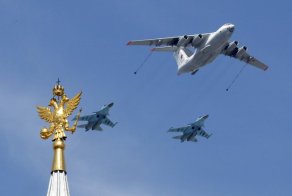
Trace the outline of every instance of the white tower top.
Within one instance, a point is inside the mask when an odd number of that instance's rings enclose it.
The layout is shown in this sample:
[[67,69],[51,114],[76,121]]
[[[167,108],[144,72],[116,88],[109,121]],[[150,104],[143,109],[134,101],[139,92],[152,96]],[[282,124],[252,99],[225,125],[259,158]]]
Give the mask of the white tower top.
[[56,172],[52,172],[50,179],[47,195],[48,196],[70,196],[68,183],[67,178],[67,176],[65,172],[59,171],[54,171]]

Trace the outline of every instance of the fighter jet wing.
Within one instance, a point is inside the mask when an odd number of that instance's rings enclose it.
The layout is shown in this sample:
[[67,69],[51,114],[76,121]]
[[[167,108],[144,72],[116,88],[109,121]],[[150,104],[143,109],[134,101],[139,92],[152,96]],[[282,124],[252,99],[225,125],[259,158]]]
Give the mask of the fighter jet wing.
[[102,122],[102,124],[104,124],[111,127],[113,127],[118,123],[113,123],[112,121],[107,118],[105,118]]
[[141,40],[137,40],[129,41],[127,45],[141,45],[156,46],[154,47],[161,46],[168,46],[187,47],[189,46],[198,47],[201,42],[202,44],[202,41],[207,39],[209,37],[210,33],[206,33],[204,34],[187,35],[181,36],[172,37],[160,38],[151,39]]
[[240,48],[236,47],[235,49],[229,52],[223,51],[221,52],[226,55],[237,59],[246,63],[254,66],[265,71],[266,70],[268,69],[268,66],[257,59],[246,52],[247,48],[248,47],[242,47]]
[[[87,115],[79,117],[79,121],[89,121],[90,119],[93,115]],[[77,116],[75,116],[72,120],[72,121],[76,120]]]
[[202,129],[201,129],[197,131],[197,134],[203,137],[208,138],[212,135],[210,134],[209,134],[205,131]]
[[206,115],[202,116],[198,118],[197,119],[194,123],[190,123],[189,125],[193,126],[194,125],[200,127],[204,126],[204,122],[209,116],[210,115]]
[[190,127],[188,126],[184,127],[176,128],[171,127],[168,131],[169,132],[184,132],[185,131]]
[[102,109],[96,112],[94,112],[95,114],[102,115],[109,115],[109,108],[107,107],[103,107]]

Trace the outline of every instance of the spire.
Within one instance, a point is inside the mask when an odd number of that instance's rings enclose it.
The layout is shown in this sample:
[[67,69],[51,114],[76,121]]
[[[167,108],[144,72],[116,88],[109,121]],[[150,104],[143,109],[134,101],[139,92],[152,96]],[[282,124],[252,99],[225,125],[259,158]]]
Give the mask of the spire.
[[49,185],[48,189],[47,196],[70,196],[66,170],[65,161],[64,155],[65,143],[63,139],[57,139],[53,141],[54,158],[53,159],[52,168]]
[[[51,173],[47,196],[70,196],[69,191],[65,161],[64,155],[66,135],[65,136],[65,131],[71,131],[73,135],[74,131],[75,132],[81,111],[80,110],[72,127],[70,127],[67,119],[77,107],[80,101],[82,92],[78,93],[76,96],[71,99],[68,98],[65,93],[64,87],[60,84],[60,80],[58,79],[57,83],[52,90],[53,96],[50,101],[49,104],[50,107],[37,106],[37,110],[39,114],[40,118],[46,121],[50,124],[49,128],[42,128],[40,132],[40,137],[43,139],[49,139],[53,134],[53,148],[54,154]],[[59,99],[54,99],[56,95]]]
[[53,141],[53,145],[54,155],[52,167],[52,172],[57,171],[62,171],[66,172],[66,168],[64,155],[65,143],[63,139],[58,139]]

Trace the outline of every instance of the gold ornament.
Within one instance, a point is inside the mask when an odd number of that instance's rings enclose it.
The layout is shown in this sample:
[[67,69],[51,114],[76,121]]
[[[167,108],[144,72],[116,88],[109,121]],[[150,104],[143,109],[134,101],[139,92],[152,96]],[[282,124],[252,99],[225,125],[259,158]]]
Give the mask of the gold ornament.
[[[81,92],[76,95],[71,99],[68,98],[64,92],[64,87],[60,85],[58,80],[58,84],[53,88],[53,94],[54,96],[58,96],[58,100],[53,97],[50,101],[48,105],[49,107],[37,106],[37,110],[40,118],[50,123],[50,127],[48,128],[42,128],[40,132],[40,137],[43,139],[48,139],[53,133],[54,135],[53,141],[59,139],[65,140],[66,136],[64,130],[66,131],[70,131],[73,133],[75,132],[80,115],[81,111],[81,108],[74,123],[72,127],[69,127],[69,123],[67,119],[77,107],[79,103],[81,98],[82,92]],[[53,110],[50,109],[53,108]]]

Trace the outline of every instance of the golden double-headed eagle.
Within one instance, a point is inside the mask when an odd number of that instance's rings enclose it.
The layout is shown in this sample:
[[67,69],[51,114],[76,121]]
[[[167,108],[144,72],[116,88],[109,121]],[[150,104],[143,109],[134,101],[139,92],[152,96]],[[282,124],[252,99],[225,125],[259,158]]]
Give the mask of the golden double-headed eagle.
[[[53,88],[53,95],[55,95],[51,99],[48,105],[49,107],[37,106],[37,110],[39,114],[40,118],[50,123],[50,127],[48,128],[42,128],[40,132],[40,137],[43,139],[48,139],[53,133],[54,135],[53,141],[57,139],[66,139],[66,136],[64,130],[66,131],[70,131],[73,133],[76,129],[77,124],[81,112],[81,108],[80,110],[75,121],[73,126],[71,128],[67,119],[77,107],[78,106],[81,99],[81,96],[82,92],[81,92],[76,95],[71,99],[68,98],[64,92],[64,88],[60,85],[58,80],[58,84]],[[58,98],[57,100],[55,97],[56,95]],[[53,110],[50,109],[53,108]]]

